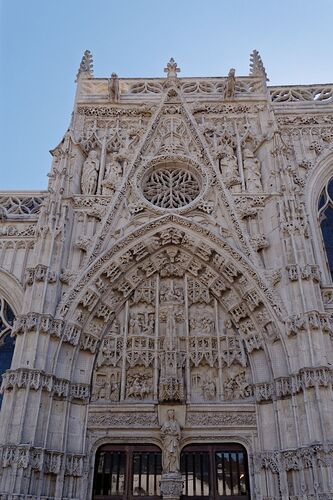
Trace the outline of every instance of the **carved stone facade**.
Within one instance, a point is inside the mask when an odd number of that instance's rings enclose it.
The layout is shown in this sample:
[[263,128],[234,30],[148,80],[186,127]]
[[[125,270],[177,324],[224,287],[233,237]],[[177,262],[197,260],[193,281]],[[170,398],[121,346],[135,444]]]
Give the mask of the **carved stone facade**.
[[166,77],[149,79],[93,78],[91,53],[85,52],[77,77],[77,93],[71,126],[54,151],[48,191],[32,193],[0,193],[0,300],[7,302],[17,319],[0,332],[0,341],[10,331],[16,342],[11,368],[3,375],[0,435],[0,499],[84,499],[92,496],[95,452],[104,443],[153,443],[163,449],[164,470],[160,488],[165,498],[178,498],[183,488],[179,462],[182,448],[189,443],[241,443],[248,453],[251,499],[333,499],[333,348],[333,288],[317,216],[318,199],[326,181],[333,176],[333,89],[332,85],[269,87],[259,52],[252,52],[250,76],[238,76],[233,68],[222,78],[180,78],[178,66],[172,58],[165,69]]

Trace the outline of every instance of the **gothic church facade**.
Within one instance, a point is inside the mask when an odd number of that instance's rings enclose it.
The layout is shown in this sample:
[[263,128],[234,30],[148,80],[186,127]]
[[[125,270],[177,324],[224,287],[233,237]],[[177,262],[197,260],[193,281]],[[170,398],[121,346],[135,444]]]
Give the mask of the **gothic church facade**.
[[3,371],[0,422],[0,500],[36,499],[181,498],[283,500],[333,499],[333,318],[333,180],[333,85],[270,87],[258,51],[252,52],[249,76],[238,76],[232,68],[227,77],[183,78],[173,58],[167,65],[164,78],[94,78],[91,54],[86,50],[79,69],[72,121],[61,143],[51,152],[53,159],[47,192],[0,192],[0,366]]

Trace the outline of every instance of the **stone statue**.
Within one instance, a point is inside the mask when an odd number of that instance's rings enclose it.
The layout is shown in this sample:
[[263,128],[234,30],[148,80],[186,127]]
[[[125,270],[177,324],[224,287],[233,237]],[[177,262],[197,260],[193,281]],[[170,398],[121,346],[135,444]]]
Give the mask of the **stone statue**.
[[95,150],[91,150],[88,155],[88,156],[83,165],[81,180],[81,188],[82,194],[88,195],[92,195],[96,194],[97,181],[98,179],[99,161],[97,157],[97,153]]
[[231,68],[228,75],[225,85],[224,96],[226,98],[234,98],[235,96],[235,69],[233,68]]
[[118,102],[119,100],[120,93],[119,90],[119,81],[118,77],[116,73],[112,73],[111,78],[109,81],[109,97],[112,102]]
[[169,420],[165,421],[161,428],[161,435],[163,446],[162,457],[163,473],[175,473],[179,472],[180,466],[180,445],[181,431],[180,426],[175,417],[175,411],[171,408],[167,413],[168,419]]
[[228,186],[235,184],[240,183],[240,179],[239,174],[237,159],[235,155],[232,146],[227,143],[219,148],[221,152],[220,153],[220,158],[219,162],[221,174],[226,181]]
[[261,174],[260,169],[260,163],[255,157],[253,153],[249,148],[245,148],[243,153],[244,157],[244,169],[246,185],[247,190],[252,193],[262,192]]
[[115,192],[121,181],[122,175],[122,169],[121,165],[118,160],[119,159],[113,158],[106,166],[104,179],[102,182],[102,195],[111,195]]
[[216,389],[214,381],[213,381],[209,379],[205,381],[204,381],[202,385],[202,389],[203,395],[205,400],[213,400],[215,399]]

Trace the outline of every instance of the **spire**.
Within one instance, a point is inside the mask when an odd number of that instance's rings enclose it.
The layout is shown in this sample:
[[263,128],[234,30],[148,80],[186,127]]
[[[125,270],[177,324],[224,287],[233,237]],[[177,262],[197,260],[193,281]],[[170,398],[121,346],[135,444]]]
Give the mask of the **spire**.
[[250,75],[253,76],[260,76],[265,78],[265,81],[270,81],[267,77],[266,71],[263,64],[261,57],[258,51],[254,49],[250,56]]
[[88,50],[86,50],[83,55],[77,75],[77,80],[82,74],[82,76],[89,77],[93,76],[93,58],[91,52]]
[[167,64],[165,69],[164,67],[164,72],[167,73],[167,78],[173,78],[177,77],[177,73],[180,72],[180,69],[174,59],[175,58],[170,58],[170,60]]

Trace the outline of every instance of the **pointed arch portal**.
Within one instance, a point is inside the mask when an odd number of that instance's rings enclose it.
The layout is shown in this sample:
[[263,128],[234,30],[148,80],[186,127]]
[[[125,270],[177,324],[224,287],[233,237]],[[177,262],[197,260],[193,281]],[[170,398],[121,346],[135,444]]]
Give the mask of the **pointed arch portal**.
[[[115,403],[123,401],[186,402],[202,402],[249,398],[255,382],[272,379],[274,368],[270,360],[270,349],[281,349],[279,369],[287,363],[279,327],[281,311],[268,287],[245,258],[222,239],[197,226],[190,224],[179,216],[166,216],[133,232],[94,262],[82,278],[83,288],[74,298],[74,293],[81,288],[80,283],[75,284],[63,312],[70,325],[81,323],[81,345],[95,345],[87,373],[93,376],[85,381],[92,382],[91,401]],[[66,376],[75,379],[83,359],[79,347]],[[63,347],[54,361],[62,367],[63,376],[68,351]]]

